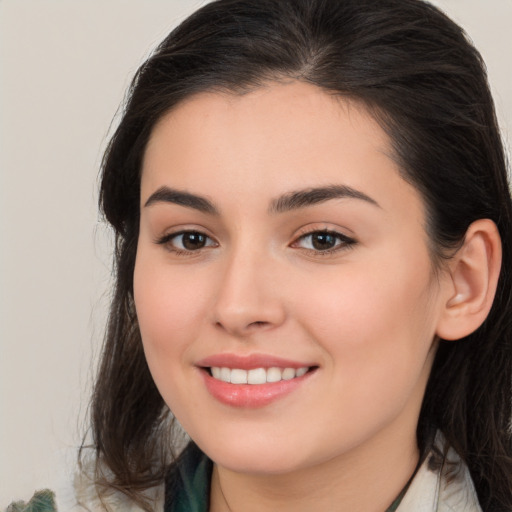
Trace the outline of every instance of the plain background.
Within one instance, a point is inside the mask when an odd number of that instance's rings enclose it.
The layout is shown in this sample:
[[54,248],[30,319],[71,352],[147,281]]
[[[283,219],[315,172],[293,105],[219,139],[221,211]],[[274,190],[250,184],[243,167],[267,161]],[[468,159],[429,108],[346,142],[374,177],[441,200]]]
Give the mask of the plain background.
[[[97,178],[99,165],[110,127],[133,73],[149,52],[175,24],[205,2],[195,0],[0,0],[0,510],[13,499],[28,499],[36,488],[53,487],[64,467],[62,457],[72,458],[83,434],[92,373],[101,342],[111,281],[111,236],[97,214]],[[465,28],[486,60],[505,141],[510,148],[512,125],[512,31],[512,0],[438,0],[434,1]]]

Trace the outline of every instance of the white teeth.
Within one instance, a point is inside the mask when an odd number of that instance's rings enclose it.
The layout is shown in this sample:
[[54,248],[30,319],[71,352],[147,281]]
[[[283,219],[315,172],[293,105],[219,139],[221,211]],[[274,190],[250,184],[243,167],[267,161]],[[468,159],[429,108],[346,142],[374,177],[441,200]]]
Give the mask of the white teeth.
[[264,368],[256,368],[258,369],[253,369],[248,371],[248,375],[247,380],[248,384],[262,384],[266,383],[267,379],[267,377],[266,372]]
[[220,380],[221,380],[228,383],[231,382],[231,371],[229,368],[223,367],[220,370]]
[[232,369],[231,372],[231,383],[236,384],[245,384],[247,383],[248,373],[246,370],[240,369]]
[[310,367],[302,367],[297,369],[293,368],[286,368],[272,367],[267,369],[263,368],[258,368],[249,370],[237,369],[232,369],[225,367],[211,367],[211,373],[214,378],[228,383],[239,384],[251,384],[255,385],[260,384],[278,382],[282,380],[290,380],[296,377],[300,377],[306,374]]
[[270,383],[280,381],[282,377],[282,373],[280,368],[274,367],[270,368],[266,371],[267,374],[266,381]]
[[300,377],[307,373],[308,369],[308,367],[303,367],[296,370],[296,377]]
[[285,368],[282,373],[282,379],[285,380],[290,380],[294,378],[296,374],[296,370],[292,368]]

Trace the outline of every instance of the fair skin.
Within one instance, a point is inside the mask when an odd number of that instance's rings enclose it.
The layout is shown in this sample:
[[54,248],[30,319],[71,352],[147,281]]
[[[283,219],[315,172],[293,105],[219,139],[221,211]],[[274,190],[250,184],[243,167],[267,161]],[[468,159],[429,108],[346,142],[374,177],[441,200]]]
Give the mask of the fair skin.
[[[141,224],[134,278],[135,301],[146,357],[157,387],[182,426],[215,463],[211,491],[211,512],[319,511],[384,512],[410,478],[419,458],[415,435],[420,406],[436,349],[436,336],[460,337],[460,320],[465,290],[473,291],[465,276],[471,274],[467,265],[460,271],[434,273],[427,243],[424,206],[420,194],[400,177],[386,134],[361,105],[331,96],[311,85],[293,82],[285,84],[272,84],[243,95],[203,93],[185,101],[162,118],[153,131],[144,158],[141,185]],[[271,357],[308,370],[289,390],[267,402],[257,385],[218,385],[205,361],[215,356],[220,361],[248,361],[258,355],[258,367]],[[476,261],[492,246],[484,228],[474,228]],[[244,400],[237,398],[236,386],[243,390]]]

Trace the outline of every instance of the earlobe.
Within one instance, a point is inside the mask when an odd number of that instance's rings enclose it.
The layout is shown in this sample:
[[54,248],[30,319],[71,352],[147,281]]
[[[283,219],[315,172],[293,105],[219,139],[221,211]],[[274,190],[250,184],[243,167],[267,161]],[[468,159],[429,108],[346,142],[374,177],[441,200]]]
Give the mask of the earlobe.
[[496,291],[501,265],[501,240],[496,225],[490,219],[480,219],[471,224],[467,231],[463,245],[457,252],[449,263],[450,285],[446,287],[446,297],[436,334],[441,338],[447,340],[454,340],[462,338],[474,332],[485,320],[491,308]]

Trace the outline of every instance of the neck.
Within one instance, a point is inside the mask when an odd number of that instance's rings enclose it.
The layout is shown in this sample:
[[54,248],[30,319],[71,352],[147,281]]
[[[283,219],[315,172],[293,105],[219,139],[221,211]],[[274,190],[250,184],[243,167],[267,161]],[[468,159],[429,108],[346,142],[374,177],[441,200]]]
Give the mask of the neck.
[[419,457],[415,433],[407,438],[392,431],[385,432],[377,439],[372,440],[364,446],[311,467],[297,469],[285,474],[260,474],[238,473],[215,464],[212,477],[210,512],[302,512],[314,510],[344,512],[384,512],[393,502],[407,483],[415,470]]

